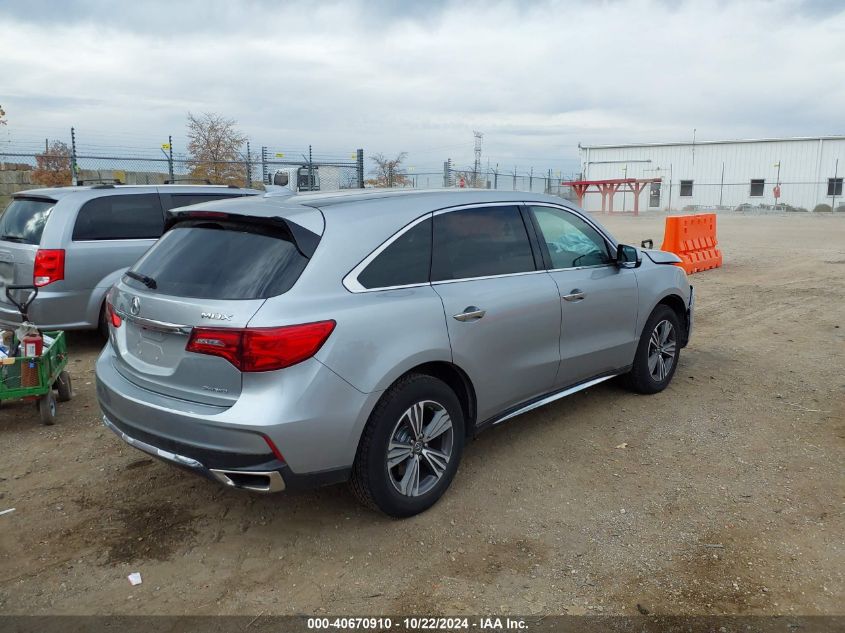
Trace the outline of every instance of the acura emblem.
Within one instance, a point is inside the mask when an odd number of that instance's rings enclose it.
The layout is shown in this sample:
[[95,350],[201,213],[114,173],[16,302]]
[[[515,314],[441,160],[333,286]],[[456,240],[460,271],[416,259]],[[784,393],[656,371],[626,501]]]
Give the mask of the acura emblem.
[[140,304],[141,306],[140,300],[136,295],[131,299],[130,306],[130,311],[131,315],[136,316],[140,313]]

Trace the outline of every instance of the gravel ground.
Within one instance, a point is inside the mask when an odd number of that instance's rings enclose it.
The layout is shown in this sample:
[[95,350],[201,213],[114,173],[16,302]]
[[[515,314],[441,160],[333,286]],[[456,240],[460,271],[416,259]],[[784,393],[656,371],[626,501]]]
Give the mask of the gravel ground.
[[[61,406],[57,426],[40,427],[32,403],[4,403],[0,412],[0,510],[16,508],[0,518],[0,613],[66,614],[369,614],[390,613],[637,614],[638,606],[655,614],[843,614],[843,531],[845,405],[845,216],[741,216],[721,215],[718,226],[725,267],[693,276],[698,294],[696,331],[670,388],[655,396],[634,396],[611,382],[535,411],[482,435],[467,451],[453,487],[432,511],[405,521],[392,520],[358,507],[343,485],[306,493],[261,496],[226,490],[151,459],[123,444],[100,425],[91,369],[101,343],[93,335],[71,334],[72,371],[78,398]],[[623,241],[662,236],[662,217],[612,217],[605,222]],[[140,571],[144,584],[132,588],[125,576]]]

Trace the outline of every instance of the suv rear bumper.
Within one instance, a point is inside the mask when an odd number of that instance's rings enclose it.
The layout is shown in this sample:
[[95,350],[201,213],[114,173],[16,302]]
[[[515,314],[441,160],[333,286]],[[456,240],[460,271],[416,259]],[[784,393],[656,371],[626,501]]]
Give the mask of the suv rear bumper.
[[250,470],[230,470],[209,468],[196,459],[168,451],[128,435],[104,415],[103,424],[130,445],[157,458],[194,471],[199,474],[229,486],[259,492],[278,492],[285,489],[285,482],[279,470],[260,471]]
[[[130,445],[153,456],[229,486],[262,492],[308,488],[347,480],[356,453],[358,440],[369,412],[380,394],[362,394],[314,359],[284,370],[284,380],[266,381],[274,376],[265,375],[257,388],[246,380],[239,399],[230,408],[187,401],[156,393],[135,385],[117,371],[113,352],[108,344],[96,362],[96,388],[98,401],[104,414],[104,424]],[[284,461],[274,455],[268,439],[279,449]]]

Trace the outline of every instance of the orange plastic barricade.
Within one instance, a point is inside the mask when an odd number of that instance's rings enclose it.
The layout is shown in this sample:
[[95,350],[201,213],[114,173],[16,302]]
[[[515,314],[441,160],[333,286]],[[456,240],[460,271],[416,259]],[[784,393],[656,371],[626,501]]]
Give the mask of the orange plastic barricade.
[[722,263],[722,254],[718,247],[718,243],[716,235],[716,214],[698,214],[683,216],[670,216],[666,218],[664,239],[661,249],[677,254],[683,261],[679,264],[688,274],[720,267]]

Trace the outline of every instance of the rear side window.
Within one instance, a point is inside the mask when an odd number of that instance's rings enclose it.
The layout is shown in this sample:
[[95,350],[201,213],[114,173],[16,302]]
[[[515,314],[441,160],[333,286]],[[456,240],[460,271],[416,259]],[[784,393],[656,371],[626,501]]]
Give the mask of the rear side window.
[[432,275],[432,281],[459,279],[524,272],[536,270],[527,231],[518,208],[514,206],[472,208],[434,216]]
[[241,197],[237,195],[185,193],[186,194],[169,194],[170,200],[167,209],[175,208],[197,204],[236,197]]
[[14,198],[0,216],[0,240],[21,243],[36,245],[40,244],[42,234],[51,211],[56,202],[51,200],[28,198]]
[[412,227],[395,240],[370,263],[358,276],[359,283],[365,288],[383,288],[423,283],[428,283],[431,263],[432,221],[428,219]]
[[308,259],[298,251],[295,245],[284,232],[275,229],[226,223],[212,225],[178,226],[167,232],[131,269],[154,280],[155,288],[151,289],[132,277],[124,276],[124,282],[141,290],[182,297],[210,299],[263,299],[282,294],[291,288],[307,265]]
[[125,194],[121,195],[99,197],[85,203],[79,210],[73,232],[73,240],[155,239],[161,236],[163,229],[163,211],[158,194]]

